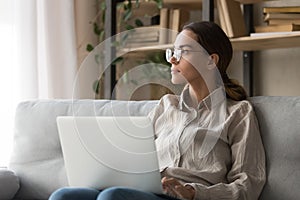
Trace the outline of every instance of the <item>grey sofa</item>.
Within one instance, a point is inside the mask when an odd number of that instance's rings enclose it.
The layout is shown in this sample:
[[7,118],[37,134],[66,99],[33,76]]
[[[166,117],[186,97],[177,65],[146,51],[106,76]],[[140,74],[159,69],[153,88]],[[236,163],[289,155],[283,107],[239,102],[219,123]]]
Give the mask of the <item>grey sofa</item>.
[[[47,199],[51,192],[60,187],[67,186],[67,182],[61,149],[57,131],[56,121],[56,117],[62,115],[90,116],[107,115],[146,115],[155,105],[158,101],[129,101],[89,100],[44,100],[22,102],[16,110],[14,145],[13,152],[8,169],[0,169],[0,199]],[[258,118],[267,158],[267,182],[261,195],[260,199],[269,200],[296,200],[300,199],[300,103],[300,97],[253,97],[249,99],[254,106]]]

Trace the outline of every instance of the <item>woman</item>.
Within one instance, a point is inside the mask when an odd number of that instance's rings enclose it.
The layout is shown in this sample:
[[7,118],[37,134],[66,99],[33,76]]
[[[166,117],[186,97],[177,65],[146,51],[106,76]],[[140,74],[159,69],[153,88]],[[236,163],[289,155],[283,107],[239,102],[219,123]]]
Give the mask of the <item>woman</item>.
[[226,71],[232,57],[232,46],[226,35],[219,26],[211,22],[199,22],[190,24],[184,27],[182,32],[178,35],[174,44],[174,51],[170,50],[166,51],[167,60],[171,63],[172,83],[177,84],[187,84],[180,96],[172,95],[165,95],[149,115],[154,125],[160,168],[162,176],[162,183],[165,195],[158,195],[126,188],[113,187],[102,191],[80,188],[62,188],[51,195],[50,200],[75,199],[93,199],[104,200],[135,199],[152,200],[175,199],[194,199],[198,200],[207,199],[258,199],[265,182],[265,156],[256,118],[252,107],[249,102],[245,100],[246,94],[243,88],[235,82],[228,78]]

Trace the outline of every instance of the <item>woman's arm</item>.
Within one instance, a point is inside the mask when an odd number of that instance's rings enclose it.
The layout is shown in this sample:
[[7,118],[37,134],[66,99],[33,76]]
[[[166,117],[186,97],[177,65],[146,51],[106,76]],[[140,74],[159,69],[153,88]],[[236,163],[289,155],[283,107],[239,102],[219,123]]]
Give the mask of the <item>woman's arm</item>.
[[228,129],[228,139],[231,149],[232,165],[227,175],[228,183],[221,183],[210,186],[206,186],[201,184],[193,183],[187,184],[192,186],[195,190],[195,199],[205,200],[204,199],[216,200],[225,199],[254,200],[258,199],[264,185],[266,179],[265,168],[265,155],[256,117],[252,107],[249,102],[244,102],[236,112],[233,120]]

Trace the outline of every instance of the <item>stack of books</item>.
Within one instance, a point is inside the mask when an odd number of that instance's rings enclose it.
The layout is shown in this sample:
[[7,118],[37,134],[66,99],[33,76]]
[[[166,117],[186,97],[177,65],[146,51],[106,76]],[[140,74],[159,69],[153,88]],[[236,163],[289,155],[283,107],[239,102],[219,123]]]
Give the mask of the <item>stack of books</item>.
[[159,43],[160,30],[160,26],[158,25],[153,25],[151,26],[145,26],[137,28],[124,32],[121,33],[121,37],[119,39],[123,48],[137,48],[141,47],[158,45]]
[[265,26],[257,26],[255,27],[255,31],[256,33],[277,32],[287,32],[300,31],[300,6],[295,6],[293,7],[267,7],[263,8],[264,16],[264,21],[268,24]]

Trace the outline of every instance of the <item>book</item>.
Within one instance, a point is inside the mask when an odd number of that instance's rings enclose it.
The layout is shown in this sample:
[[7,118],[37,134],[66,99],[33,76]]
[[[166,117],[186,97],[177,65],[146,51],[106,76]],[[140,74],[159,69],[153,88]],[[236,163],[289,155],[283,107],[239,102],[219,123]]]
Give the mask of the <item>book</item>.
[[252,33],[251,32],[250,37],[259,37],[274,36],[279,36],[294,35],[300,35],[300,31],[294,31],[290,32],[268,32],[256,33]]
[[168,32],[170,32],[169,37],[169,43],[173,43],[174,42],[179,31],[181,31],[182,28],[184,24],[186,24],[189,20],[190,15],[189,11],[182,9],[170,9],[169,18],[169,29],[173,30]]
[[300,19],[300,13],[265,13],[264,17],[264,21],[272,20],[274,19],[287,20],[296,19]]
[[227,36],[231,38],[236,37],[238,37],[247,35],[246,31],[246,27],[240,3],[234,0],[218,0],[217,3],[218,11],[220,15],[220,21],[222,29],[226,32]]
[[266,22],[270,25],[277,25],[292,24],[300,24],[300,19],[271,19]]
[[174,9],[172,15],[172,17],[173,21],[172,19],[171,29],[178,32],[181,31],[181,30],[183,26],[189,19],[189,12],[187,10],[179,9]]
[[267,32],[283,32],[296,31],[300,31],[300,24],[287,24],[283,25],[275,25],[261,26],[257,26],[255,27],[255,31],[256,33]]
[[160,25],[154,25],[152,26],[145,26],[137,28],[130,30],[129,30],[125,33],[128,33],[128,37],[145,38],[155,38],[159,36]]
[[160,25],[159,36],[159,44],[167,44],[168,42],[168,35],[169,19],[169,9],[165,8],[162,8],[160,11],[160,22],[159,27]]
[[158,41],[154,42],[148,41],[150,42],[127,42],[126,40],[126,43],[122,45],[122,48],[136,48],[148,46],[155,46],[159,45],[159,42]]
[[263,13],[299,13],[300,11],[300,6],[292,6],[290,7],[264,7],[263,9]]

